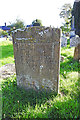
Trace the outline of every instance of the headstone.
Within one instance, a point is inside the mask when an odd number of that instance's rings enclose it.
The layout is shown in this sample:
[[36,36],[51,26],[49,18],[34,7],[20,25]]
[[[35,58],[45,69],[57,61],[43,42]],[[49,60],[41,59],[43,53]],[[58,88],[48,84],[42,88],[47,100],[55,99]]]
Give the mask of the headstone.
[[80,44],[79,44],[75,47],[74,54],[74,60],[80,60]]
[[80,45],[80,37],[72,37],[70,40],[70,47],[76,47],[79,43]]
[[49,27],[30,27],[22,31],[16,31],[13,35],[13,41],[14,53],[15,63],[17,79],[17,85],[26,89],[30,89],[32,88],[36,90],[44,89],[49,90],[49,89],[55,92],[58,92],[59,90],[59,75],[60,57],[60,29],[53,28]]
[[75,47],[74,52],[74,60],[79,60],[80,58],[80,37],[74,37],[70,39],[70,47]]
[[67,45],[67,38],[63,36],[61,38],[61,47],[66,47]]

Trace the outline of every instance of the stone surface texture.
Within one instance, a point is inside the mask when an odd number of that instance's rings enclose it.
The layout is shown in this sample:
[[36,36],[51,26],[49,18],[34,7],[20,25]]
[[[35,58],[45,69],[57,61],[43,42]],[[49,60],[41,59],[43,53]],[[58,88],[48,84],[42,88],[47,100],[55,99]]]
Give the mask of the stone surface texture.
[[61,38],[61,47],[66,47],[67,45],[67,38],[63,36]]
[[80,60],[80,44],[79,44],[75,47],[74,54],[74,60]]
[[79,43],[80,45],[80,37],[72,37],[70,40],[70,47],[74,47],[78,46]]
[[16,73],[15,68],[15,64],[7,64],[3,66],[0,68],[0,79],[5,79],[11,76],[12,75],[14,75]]
[[59,91],[59,81],[60,57],[60,29],[48,27],[30,27],[23,30],[17,30],[17,31],[13,33],[13,41],[14,53],[15,63],[17,79],[17,85],[26,89],[28,89],[32,88],[36,90],[44,89],[48,90],[49,89],[54,91],[57,92]]

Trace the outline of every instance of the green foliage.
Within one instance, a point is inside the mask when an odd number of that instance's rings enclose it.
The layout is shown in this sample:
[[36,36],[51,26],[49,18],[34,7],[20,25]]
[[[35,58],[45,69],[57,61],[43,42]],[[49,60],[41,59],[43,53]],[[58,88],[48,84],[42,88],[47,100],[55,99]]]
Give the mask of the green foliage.
[[[3,80],[2,85],[2,104],[3,102],[2,111],[2,117],[8,119],[12,118],[13,119],[25,119],[34,118],[41,119],[39,118],[56,119],[66,119],[68,120],[72,118],[72,119],[76,119],[80,117],[79,112],[79,95],[80,89],[79,85],[80,81],[78,78],[78,62],[73,60],[74,47],[72,48],[69,47],[69,44],[67,47],[63,48],[61,48],[61,55],[63,55],[65,57],[63,62],[60,63],[60,80],[59,84],[60,94],[56,95],[55,96],[53,92],[49,93],[51,92],[42,91],[40,92],[32,90],[27,91],[23,89],[18,87],[17,84],[16,78],[15,76],[11,76],[10,78]],[[7,55],[3,54],[4,57],[1,59],[3,60],[8,58],[11,57],[13,58],[7,49],[13,43],[9,43],[3,42],[2,44],[4,51],[3,53],[6,53],[6,50],[7,52]],[[14,48],[10,47],[10,51],[13,51],[13,49]],[[8,43],[10,45],[8,46]]]
[[62,32],[66,33],[69,32],[70,32],[71,20],[72,17],[71,14],[72,9],[71,4],[64,4],[61,9],[61,11],[59,15],[61,16],[59,17],[64,19],[64,22],[62,27],[61,25]]
[[0,67],[3,65],[10,63],[14,63],[13,49],[13,46],[12,41],[6,40],[8,41],[4,41],[0,42],[0,51],[1,49],[0,56]]
[[37,20],[33,20],[32,25],[36,24],[35,23],[40,25],[41,27],[42,25],[42,21],[39,19],[35,19]]
[[69,24],[63,23],[63,26],[61,26],[62,32],[62,33],[67,34],[65,33],[69,33],[71,28],[70,28]]
[[7,32],[0,29],[0,36],[3,35],[8,35],[8,33]]
[[24,22],[22,20],[18,19],[16,19],[15,23],[12,24],[13,27],[15,27],[15,29],[24,28]]
[[8,32],[11,34],[11,30],[12,31],[16,29],[23,29],[25,26],[23,20],[17,19],[16,18],[15,22],[9,24],[11,25],[7,26],[11,28],[12,29]]
[[71,11],[72,9],[71,4],[64,4],[61,9],[61,11],[59,15],[60,15],[60,18],[64,18],[65,22],[66,21],[70,18],[71,18]]

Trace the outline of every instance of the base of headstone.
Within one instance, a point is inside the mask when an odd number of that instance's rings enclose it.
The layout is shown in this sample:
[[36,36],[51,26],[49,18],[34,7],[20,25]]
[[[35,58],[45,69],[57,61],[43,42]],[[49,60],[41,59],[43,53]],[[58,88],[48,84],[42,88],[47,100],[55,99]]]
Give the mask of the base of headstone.
[[74,60],[80,60],[80,44],[79,44],[75,47],[74,54]]

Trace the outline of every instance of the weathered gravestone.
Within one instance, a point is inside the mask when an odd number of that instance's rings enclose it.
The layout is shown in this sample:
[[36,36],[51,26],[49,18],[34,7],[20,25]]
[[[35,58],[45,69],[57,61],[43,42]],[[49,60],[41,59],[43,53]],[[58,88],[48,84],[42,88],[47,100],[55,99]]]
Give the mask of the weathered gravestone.
[[74,60],[80,60],[80,44],[79,44],[75,47],[74,54]]
[[67,45],[67,37],[66,39],[63,35],[61,38],[61,47],[66,47]]
[[76,47],[79,43],[80,45],[80,37],[72,37],[70,40],[70,47]]
[[15,63],[16,69],[17,81],[17,85],[26,89],[28,89],[32,88],[36,90],[44,89],[49,90],[49,89],[53,91],[58,92],[59,84],[59,74],[60,50],[60,30],[58,29],[46,27],[28,27],[30,28],[23,30],[25,31],[18,31],[13,34],[13,43],[14,51]]
[[80,58],[80,37],[74,37],[70,39],[70,47],[75,47],[74,54],[74,58],[75,60],[79,60]]

